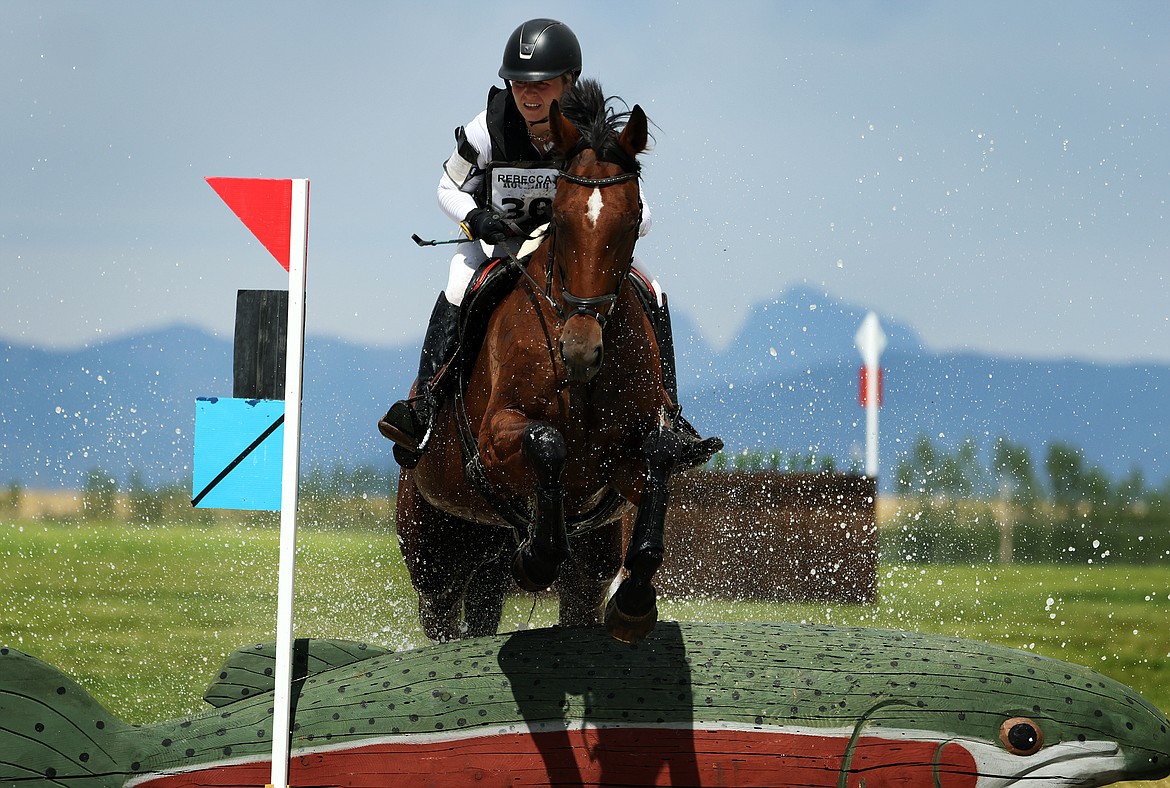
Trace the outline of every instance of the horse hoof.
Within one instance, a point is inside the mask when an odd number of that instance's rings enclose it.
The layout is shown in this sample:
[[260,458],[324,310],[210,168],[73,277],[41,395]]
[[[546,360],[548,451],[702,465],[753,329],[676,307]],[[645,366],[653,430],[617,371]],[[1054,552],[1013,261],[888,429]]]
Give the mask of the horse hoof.
[[625,612],[620,608],[619,598],[621,594],[621,590],[613,595],[606,606],[604,621],[608,633],[615,639],[623,643],[632,644],[638,643],[648,635],[654,629],[658,619],[658,613],[656,605],[656,595],[651,587],[651,597],[649,609],[645,613],[632,615]]
[[522,590],[534,593],[546,590],[557,580],[559,567],[535,559],[530,552],[522,548],[515,553],[512,565],[512,572],[514,580]]

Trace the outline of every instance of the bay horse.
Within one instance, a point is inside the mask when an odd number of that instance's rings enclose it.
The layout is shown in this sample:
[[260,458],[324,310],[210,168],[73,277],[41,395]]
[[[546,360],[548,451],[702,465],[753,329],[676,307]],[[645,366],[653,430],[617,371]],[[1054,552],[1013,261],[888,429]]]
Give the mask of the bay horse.
[[604,619],[611,636],[630,643],[645,637],[658,621],[653,576],[662,562],[669,476],[679,469],[703,463],[723,444],[715,438],[691,443],[669,422],[673,404],[664,388],[658,347],[647,315],[628,283],[641,215],[638,155],[648,147],[647,117],[637,104],[627,113],[614,112],[594,81],[586,80],[550,108],[551,134],[561,165],[549,226],[535,251],[521,263],[527,270],[491,314],[479,354],[461,373],[454,399],[443,407],[426,450],[415,467],[401,470],[397,505],[399,543],[419,599],[420,622],[427,637],[436,641],[496,633],[512,579],[526,592],[556,587],[561,625],[599,624],[608,587],[623,568],[622,517],[638,509],[624,560],[625,578],[605,609]]

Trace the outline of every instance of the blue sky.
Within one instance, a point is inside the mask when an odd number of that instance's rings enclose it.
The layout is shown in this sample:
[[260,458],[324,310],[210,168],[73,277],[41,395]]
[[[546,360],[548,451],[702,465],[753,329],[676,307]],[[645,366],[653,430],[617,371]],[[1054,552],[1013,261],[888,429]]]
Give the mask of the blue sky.
[[203,181],[204,176],[303,177],[311,179],[308,331],[377,346],[416,340],[445,277],[448,249],[418,249],[409,236],[453,237],[455,229],[438,209],[433,192],[453,136],[482,106],[509,32],[525,18],[548,15],[571,24],[583,44],[586,74],[648,113],[655,125],[656,148],[645,159],[645,186],[656,224],[638,253],[711,342],[727,341],[753,305],[800,283],[916,326],[929,346],[1020,356],[1170,362],[1170,3],[1148,2],[527,3],[85,3],[8,1],[0,22],[0,94],[6,122],[0,154],[0,339],[45,347],[73,347],[179,321],[231,336],[236,289],[285,287],[288,278]]

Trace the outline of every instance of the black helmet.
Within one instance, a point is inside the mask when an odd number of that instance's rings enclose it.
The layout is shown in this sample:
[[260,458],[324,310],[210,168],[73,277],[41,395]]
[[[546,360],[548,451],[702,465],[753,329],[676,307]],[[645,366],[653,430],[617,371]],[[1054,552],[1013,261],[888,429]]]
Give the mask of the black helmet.
[[517,27],[508,40],[498,75],[506,80],[533,82],[548,80],[569,72],[576,76],[580,73],[582,66],[581,49],[577,38],[568,26],[556,20],[542,18],[528,21]]

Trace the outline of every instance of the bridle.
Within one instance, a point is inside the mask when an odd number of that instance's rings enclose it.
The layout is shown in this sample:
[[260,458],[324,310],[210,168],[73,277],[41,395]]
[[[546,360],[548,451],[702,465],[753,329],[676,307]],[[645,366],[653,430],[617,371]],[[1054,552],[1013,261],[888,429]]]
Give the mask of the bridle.
[[[620,295],[621,289],[632,267],[632,256],[618,282],[617,288],[612,294],[588,297],[578,296],[570,292],[564,284],[565,280],[564,272],[561,270],[561,300],[572,309],[566,314],[551,296],[555,249],[555,232],[556,226],[554,221],[549,227],[549,255],[546,276],[545,294],[559,318],[564,322],[578,315],[586,315],[594,318],[599,324],[604,329]],[[558,177],[578,185],[599,188],[625,183],[638,178],[638,172],[627,172],[602,178],[589,178],[562,171]],[[642,204],[639,197],[639,225],[641,222]]]

